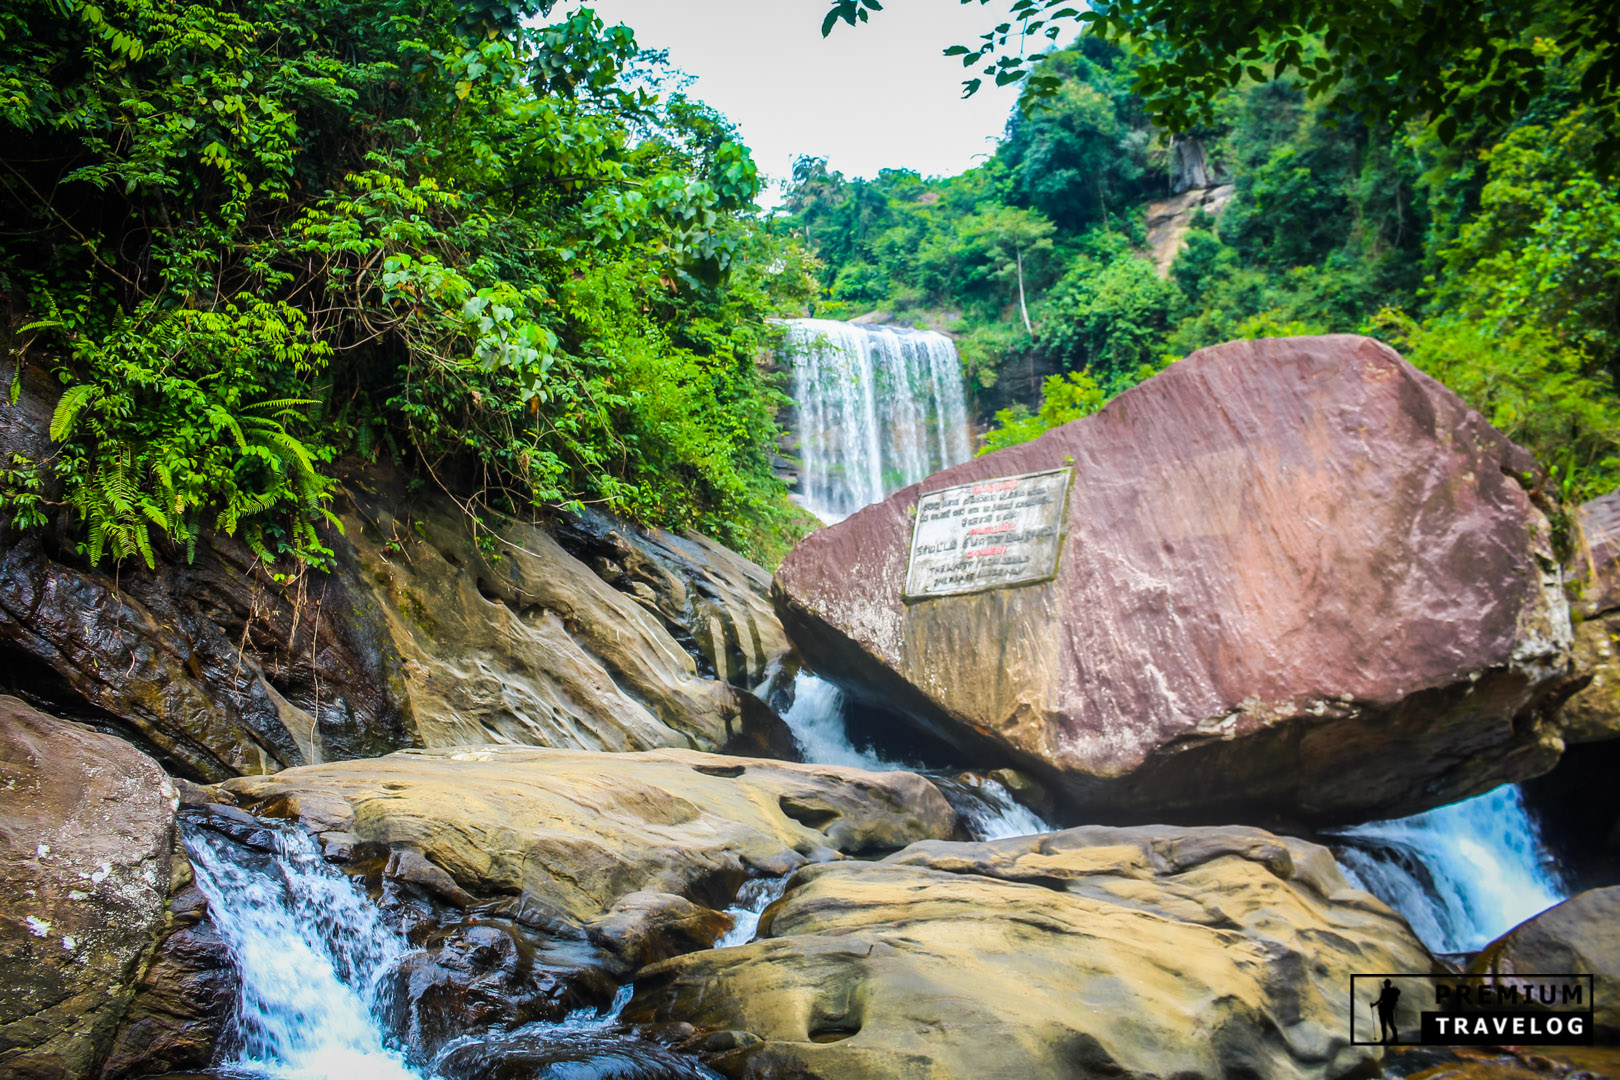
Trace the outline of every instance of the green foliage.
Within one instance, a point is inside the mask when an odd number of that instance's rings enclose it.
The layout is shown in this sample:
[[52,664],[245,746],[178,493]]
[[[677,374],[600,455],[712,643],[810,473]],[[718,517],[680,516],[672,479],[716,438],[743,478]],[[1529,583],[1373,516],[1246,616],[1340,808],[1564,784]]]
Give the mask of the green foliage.
[[1583,356],[1540,328],[1521,328],[1505,332],[1452,314],[1420,323],[1400,313],[1386,312],[1377,320],[1377,329],[1413,363],[1448,386],[1485,415],[1498,430],[1535,452],[1557,481],[1565,498],[1578,503],[1620,487],[1620,398],[1611,379],[1586,374]]
[[995,427],[985,433],[979,453],[983,454],[1033,440],[1048,430],[1098,412],[1110,397],[1088,372],[1077,371],[1064,375],[1051,375],[1044,381],[1039,409],[1033,413],[1024,405],[1018,404],[997,412]]
[[1112,228],[1112,218],[1143,198],[1164,192],[1163,168],[1168,159],[1163,141],[1147,119],[1140,100],[1130,90],[1137,62],[1132,55],[1094,38],[1084,38],[1076,47],[1055,52],[1041,61],[1036,69],[1053,89],[1039,98],[1026,91],[1021,109],[1012,116],[997,158],[1007,167],[1007,200],[1038,210],[1067,232],[1079,232],[1099,223]]
[[[307,443],[288,433],[288,425],[305,426],[312,401],[295,395],[325,367],[331,350],[309,337],[304,313],[289,306],[240,297],[214,311],[162,310],[149,303],[100,334],[73,333],[77,312],[61,312],[72,349],[72,363],[86,378],[69,386],[59,400],[48,433],[63,446],[55,468],[66,481],[68,500],[85,525],[87,558],[97,563],[105,552],[118,559],[137,555],[154,564],[151,526],[191,551],[202,523],[234,534],[244,521],[246,542],[262,557],[273,562],[271,547],[287,548],[312,561],[326,555],[312,523],[323,518],[330,487],[316,460],[330,460],[331,449],[306,435]],[[290,507],[282,537],[264,513],[276,507]]]
[[1064,368],[1089,370],[1106,381],[1114,381],[1161,359],[1165,336],[1182,301],[1177,285],[1160,277],[1153,263],[1124,249],[1105,261],[1079,257],[1042,304],[1040,345],[1048,357]]
[[1610,174],[1599,175],[1593,164],[1594,146],[1602,135],[1591,113],[1583,108],[1547,124],[1529,124],[1512,131],[1502,142],[1480,154],[1486,174],[1477,212],[1459,228],[1455,239],[1439,251],[1441,271],[1432,294],[1438,306],[1502,332],[1528,327],[1554,336],[1561,345],[1593,363],[1611,362],[1620,350],[1620,198]]
[[663,73],[639,60],[633,34],[583,9],[550,26],[523,21],[551,5],[471,0],[236,0],[206,7],[177,0],[111,0],[99,6],[24,0],[0,13],[0,207],[13,228],[0,254],[0,285],[10,306],[50,323],[30,352],[53,366],[66,388],[52,433],[62,446],[51,462],[85,531],[85,556],[152,559],[160,538],[187,547],[205,526],[241,531],[261,554],[319,563],[332,463],[339,454],[395,454],[481,506],[502,510],[589,501],[661,525],[701,527],[740,547],[767,545],[794,517],[768,466],[779,390],[753,361],[771,336],[765,318],[804,303],[811,265],[798,245],[760,226],[751,206],[760,180],[748,153],[718,115],[678,93],[659,96]]
[[[1145,118],[1164,103],[1138,96],[1141,72],[1177,62],[1173,52],[1136,41],[1131,55],[1092,37],[1039,63],[1053,81],[1029,92],[994,162],[956,178],[865,184],[818,172],[814,197],[795,206],[795,224],[832,266],[859,266],[861,302],[903,312],[907,307],[964,313],[954,324],[970,387],[982,393],[1012,372],[1052,371],[1036,410],[1019,403],[997,412],[985,449],[1013,445],[1087,414],[1179,355],[1229,339],[1345,332],[1373,333],[1391,341],[1539,456],[1572,499],[1586,498],[1620,484],[1620,201],[1605,151],[1608,113],[1582,103],[1595,60],[1536,41],[1539,94],[1516,104],[1507,125],[1490,108],[1450,110],[1468,121],[1443,134],[1434,120],[1396,132],[1346,116],[1356,94],[1333,98],[1248,67],[1199,101],[1205,125],[1184,139],[1235,192],[1219,216],[1194,215],[1167,281],[1143,255],[1139,203],[1163,191],[1170,147]],[[1034,333],[1031,341],[1006,293],[1006,249],[988,252],[985,225],[1011,214],[1030,215],[1051,247],[1027,282]],[[1314,38],[1301,44],[1301,59],[1325,57],[1330,43]]]
[[[1214,123],[1224,94],[1244,82],[1293,81],[1315,97],[1338,97],[1346,112],[1382,127],[1431,120],[1446,145],[1479,120],[1500,128],[1516,120],[1549,86],[1545,55],[1586,56],[1592,60],[1578,87],[1579,98],[1603,116],[1605,157],[1612,159],[1620,143],[1620,10],[1605,0],[1546,0],[1528,5],[1508,5],[1495,0],[1456,0],[1443,4],[1388,0],[1288,0],[1261,4],[1238,0],[1012,0],[1007,17],[970,45],[954,45],[945,51],[980,73],[964,82],[965,96],[975,93],[987,78],[1002,86],[1026,80],[1030,93],[1043,97],[1061,92],[1062,78],[1035,59],[1042,41],[1055,41],[1077,22],[1106,43],[1129,46],[1143,58],[1132,86],[1158,124],[1175,133]],[[825,37],[841,18],[853,26],[881,7],[873,0],[834,0],[822,26]]]
[[1377,328],[1419,365],[1484,413],[1498,429],[1536,452],[1572,500],[1583,500],[1620,486],[1620,203],[1612,175],[1596,172],[1595,150],[1602,137],[1590,110],[1578,109],[1549,123],[1525,123],[1480,156],[1485,175],[1477,212],[1463,221],[1436,254],[1442,270],[1430,295],[1430,316],[1420,322],[1396,311],[1381,313]]

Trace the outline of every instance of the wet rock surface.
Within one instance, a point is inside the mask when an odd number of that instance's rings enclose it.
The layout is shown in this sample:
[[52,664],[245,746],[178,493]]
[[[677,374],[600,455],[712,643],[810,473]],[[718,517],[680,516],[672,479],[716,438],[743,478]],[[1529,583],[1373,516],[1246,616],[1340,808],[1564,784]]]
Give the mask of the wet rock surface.
[[[775,576],[777,608],[808,664],[868,700],[886,702],[986,761],[998,756],[1042,776],[1079,813],[1094,820],[1255,820],[1272,813],[1319,824],[1405,815],[1548,770],[1564,748],[1555,706],[1574,688],[1569,611],[1532,460],[1447,390],[1371,339],[1343,336],[1237,342],[1199,351],[1085,419],[939,474],[806,539]],[[978,480],[1072,466],[1074,472],[1056,581],[903,604],[912,515],[920,493]]]
[[1183,829],[1163,827],[1091,828],[988,843],[922,842],[879,861],[811,866],[795,874],[784,897],[767,910],[754,944],[671,959],[642,972],[624,1019],[678,1037],[727,1077],[929,1080],[1095,1075],[1126,1077],[1338,1077],[1373,1067],[1378,1049],[1348,1044],[1349,975],[1354,972],[1428,970],[1430,959],[1397,915],[1345,882],[1326,849],[1247,828]]
[[1393,1052],[1386,1056],[1383,1075],[1390,1080],[1559,1080],[1600,1080],[1620,1076],[1620,1049],[1612,1047],[1487,1047],[1483,1048],[1429,1048]]
[[208,919],[207,902],[190,878],[189,868],[182,866],[183,877],[168,905],[168,925],[136,987],[136,992],[100,1072],[101,1080],[128,1080],[174,1070],[205,1068],[212,1063],[232,1020],[240,985],[228,948]]
[[[222,534],[206,533],[191,553],[169,551],[150,569],[136,563],[91,569],[56,526],[8,537],[0,548],[0,689],[130,740],[176,775],[205,782],[331,760],[372,757],[405,747],[497,742],[614,750],[675,746],[792,756],[792,741],[776,714],[749,690],[768,691],[790,661],[788,643],[769,605],[767,572],[704,538],[637,529],[598,514],[534,524],[489,520],[475,538],[469,518],[444,496],[410,495],[404,480],[376,467],[351,475],[336,508],[346,527],[324,537],[335,554],[331,572],[309,572],[293,586],[279,584],[246,546]],[[46,433],[57,390],[41,371],[29,368],[16,406],[0,409],[0,455],[45,460],[53,449]]]
[[175,845],[175,789],[156,764],[123,741],[40,713],[14,698],[0,696],[0,1075],[19,1080],[73,1080],[94,1075],[133,996],[151,951],[165,929],[165,903],[171,891]]
[[1525,922],[1486,947],[1470,965],[1470,971],[1499,975],[1579,973],[1595,975],[1594,1023],[1612,1037],[1620,1035],[1620,886],[1585,891]]
[[887,853],[920,839],[951,836],[956,816],[935,787],[922,777],[717,756],[676,750],[616,755],[515,746],[403,751],[374,761],[335,763],[228,781],[216,793],[235,804],[207,807],[197,821],[249,846],[267,843],[253,814],[293,818],[318,834],[328,854],[365,882],[422,953],[407,959],[399,981],[397,1004],[419,1044],[434,1049],[459,1034],[561,1019],[577,1008],[606,1005],[619,985],[648,963],[712,945],[733,923],[723,911],[748,879],[780,876],[811,862]]

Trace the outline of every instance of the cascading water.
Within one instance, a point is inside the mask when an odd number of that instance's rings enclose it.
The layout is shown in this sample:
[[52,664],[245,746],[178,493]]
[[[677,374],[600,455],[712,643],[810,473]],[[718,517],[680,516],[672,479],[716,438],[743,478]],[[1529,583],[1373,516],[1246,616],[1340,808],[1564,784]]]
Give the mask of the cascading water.
[[313,836],[292,824],[268,823],[264,833],[274,841],[275,852],[250,851],[209,828],[186,826],[185,844],[215,927],[230,949],[241,984],[232,1058],[221,1067],[224,1075],[280,1080],[487,1080],[490,1076],[593,1080],[720,1080],[715,1073],[693,1060],[619,1030],[616,1018],[631,997],[631,987],[621,987],[609,1011],[580,1010],[558,1023],[533,1023],[510,1031],[465,1035],[445,1044],[429,1064],[396,1037],[385,1005],[392,977],[411,948],[352,879],[325,861]]
[[1405,917],[1415,933],[1435,953],[1457,954],[1478,950],[1514,926],[1568,897],[1517,785],[1504,785],[1482,796],[1406,818],[1332,830],[1336,855],[1357,884],[1379,897]]
[[[891,760],[876,752],[855,747],[848,734],[843,694],[836,686],[808,672],[800,672],[796,680],[793,703],[782,715],[806,761],[878,771],[922,770],[919,764]],[[928,770],[933,780],[960,813],[971,836],[977,840],[991,840],[1049,832],[1055,828],[1014,799],[1002,784],[989,777],[979,777],[970,782]]]
[[938,470],[968,460],[972,451],[959,358],[950,338],[934,332],[808,319],[786,323],[793,370],[793,392],[798,405],[798,429],[801,472],[798,494],[804,505],[826,521],[838,520]]
[[958,808],[966,817],[969,831],[976,839],[988,841],[1030,835],[1052,831],[1053,827],[1028,808],[1017,802],[1006,788],[993,778],[983,777],[974,788],[975,798],[963,802]]
[[715,949],[747,944],[753,940],[765,908],[784,894],[789,876],[772,878],[756,878],[745,883],[738,893],[733,903],[725,912],[734,919],[733,928],[715,942]]
[[804,760],[813,763],[880,771],[913,769],[919,766],[890,760],[872,751],[858,749],[849,738],[844,713],[844,695],[836,685],[802,670],[795,681],[793,703],[781,716],[792,733]]
[[403,1049],[387,1037],[381,999],[385,982],[409,948],[352,881],[325,861],[313,837],[297,827],[268,829],[278,852],[243,861],[239,847],[208,828],[187,828],[185,840],[199,887],[208,899],[212,921],[230,950],[242,981],[235,1032],[237,1051],[228,1068],[250,1075],[290,1080],[365,1077],[369,1080],[422,1080],[422,1074],[408,1064]]

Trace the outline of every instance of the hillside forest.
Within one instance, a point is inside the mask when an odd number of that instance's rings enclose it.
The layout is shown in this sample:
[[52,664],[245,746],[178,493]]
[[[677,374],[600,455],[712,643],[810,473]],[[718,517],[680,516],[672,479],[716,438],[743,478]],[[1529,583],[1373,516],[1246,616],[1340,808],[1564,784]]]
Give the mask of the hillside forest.
[[[20,0],[0,10],[0,219],[0,328],[9,355],[48,368],[63,387],[49,459],[0,461],[0,502],[11,525],[71,534],[90,563],[185,553],[208,527],[238,534],[284,579],[329,561],[321,530],[345,463],[388,460],[459,501],[470,518],[592,504],[645,523],[701,529],[762,562],[775,562],[808,525],[771,472],[784,379],[767,363],[778,317],[882,315],[956,334],[971,394],[993,418],[983,448],[1006,446],[1081,415],[1196,348],[1234,338],[1351,331],[1384,338],[1538,454],[1569,499],[1585,499],[1620,483],[1620,209],[1608,120],[1583,88],[1602,49],[1565,48],[1526,20],[1516,48],[1541,76],[1506,109],[1388,118],[1258,59],[1174,134],[1156,122],[1143,74],[1172,44],[1088,33],[1036,62],[997,153],[962,176],[846,178],[815,157],[800,159],[777,211],[759,210],[760,174],[727,118],[687,95],[665,59],[589,10],[477,0],[242,0],[201,6],[169,0]],[[1149,242],[1149,204],[1230,184],[1229,198],[1187,212],[1180,248],[1161,267]],[[14,401],[23,365],[7,365]]]

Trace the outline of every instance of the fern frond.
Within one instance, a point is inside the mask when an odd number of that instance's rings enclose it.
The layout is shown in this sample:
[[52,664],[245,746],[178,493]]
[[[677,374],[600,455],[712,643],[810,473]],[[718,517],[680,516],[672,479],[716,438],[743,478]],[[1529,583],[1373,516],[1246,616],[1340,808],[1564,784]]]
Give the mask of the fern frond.
[[316,472],[314,463],[307,450],[300,441],[284,432],[270,433],[270,442],[278,450],[295,461],[300,472],[307,478],[313,478]]
[[72,431],[76,418],[83,407],[100,394],[102,388],[92,383],[81,383],[70,387],[64,392],[56,407],[49,428],[49,437],[56,442],[64,441]]
[[146,524],[137,522],[132,529],[134,545],[143,557],[149,569],[155,569],[155,555],[148,534]]

